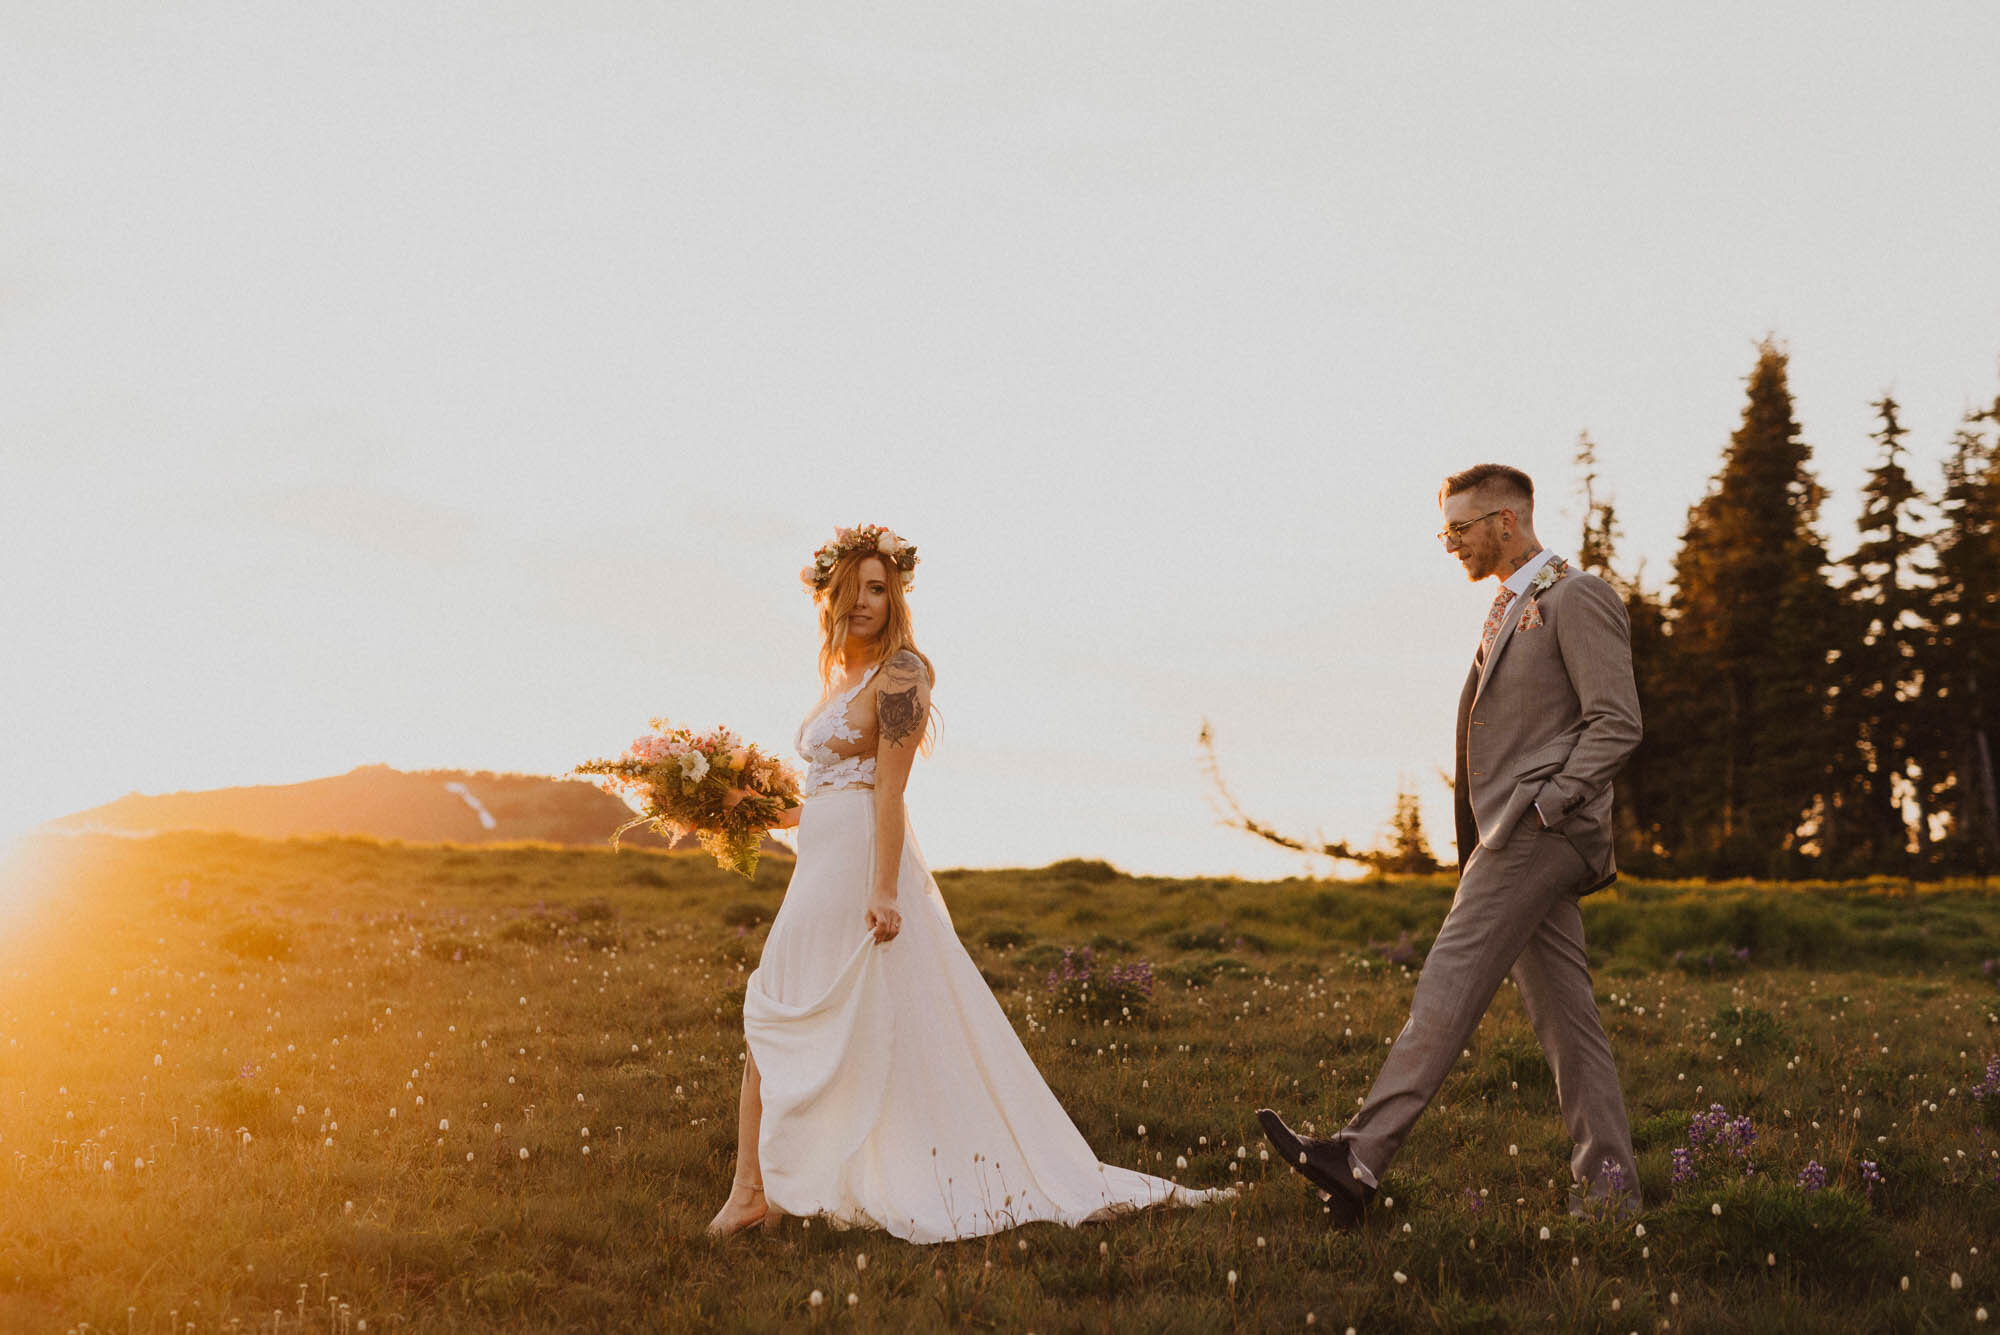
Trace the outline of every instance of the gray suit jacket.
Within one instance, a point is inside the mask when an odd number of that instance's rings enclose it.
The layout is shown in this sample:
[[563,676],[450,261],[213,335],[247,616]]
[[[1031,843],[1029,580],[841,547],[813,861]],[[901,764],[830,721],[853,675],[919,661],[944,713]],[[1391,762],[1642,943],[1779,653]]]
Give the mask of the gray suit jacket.
[[1513,600],[1482,670],[1476,662],[1462,690],[1457,719],[1456,825],[1461,868],[1477,846],[1499,849],[1523,822],[1548,828],[1567,839],[1584,863],[1583,894],[1615,881],[1612,780],[1643,736],[1624,604],[1603,579],[1571,566],[1545,591],[1531,590]]

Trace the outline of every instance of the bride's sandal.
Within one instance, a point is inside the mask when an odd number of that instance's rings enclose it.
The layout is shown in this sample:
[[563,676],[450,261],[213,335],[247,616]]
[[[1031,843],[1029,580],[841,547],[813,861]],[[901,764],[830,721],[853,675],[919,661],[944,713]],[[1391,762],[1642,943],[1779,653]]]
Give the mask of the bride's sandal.
[[[732,1183],[732,1194],[705,1229],[707,1236],[716,1239],[726,1238],[765,1223],[770,1214],[761,1186],[738,1181]],[[738,1204],[739,1194],[746,1197],[742,1204]]]

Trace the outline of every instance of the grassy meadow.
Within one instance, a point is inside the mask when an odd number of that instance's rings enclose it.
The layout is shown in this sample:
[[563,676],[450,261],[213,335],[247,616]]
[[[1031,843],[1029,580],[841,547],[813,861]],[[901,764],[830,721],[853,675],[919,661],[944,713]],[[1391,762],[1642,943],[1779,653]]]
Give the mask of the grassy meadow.
[[[1235,1206],[1159,1213],[1073,1231],[1046,1226],[930,1249],[794,1218],[719,1246],[701,1235],[731,1176],[743,985],[783,886],[782,862],[745,883],[695,855],[195,836],[45,839],[22,846],[0,885],[0,1331],[832,1330],[1897,1331],[1987,1329],[2000,1309],[2000,1093],[1975,1098],[2000,1047],[2000,897],[1982,886],[1624,884],[1585,903],[1598,989],[1633,1116],[1648,1207],[1635,1222],[1567,1214],[1567,1149],[1549,1074],[1508,988],[1389,1176],[1365,1229],[1333,1234],[1304,1184],[1265,1157],[1250,1113],[1264,1102],[1330,1130],[1353,1105],[1405,1017],[1414,971],[1450,897],[1450,878],[1361,883],[1134,879],[1098,863],[939,875],[959,929],[1047,1077],[1101,1157],[1197,1184],[1242,1184]],[[1091,951],[1093,990],[1047,985],[1066,948]],[[1691,1146],[1690,1118],[1718,1103],[1737,1122]]]

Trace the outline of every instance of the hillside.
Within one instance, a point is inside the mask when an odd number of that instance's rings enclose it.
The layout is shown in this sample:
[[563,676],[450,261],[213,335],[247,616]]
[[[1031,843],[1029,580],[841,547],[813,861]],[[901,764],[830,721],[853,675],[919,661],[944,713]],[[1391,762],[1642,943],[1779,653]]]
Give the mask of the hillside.
[[[580,846],[600,845],[632,815],[619,799],[582,780],[533,775],[443,770],[404,772],[385,765],[365,765],[341,775],[292,784],[233,788],[154,795],[134,794],[50,821],[46,828],[68,832],[143,833],[188,830],[225,831],[266,838],[318,835],[359,835],[415,842],[489,843],[528,840]],[[664,848],[665,839],[640,827],[625,834],[624,841],[642,847]],[[778,844],[767,841],[767,852],[788,853]]]
[[[1583,903],[1602,1011],[1629,1106],[1646,1209],[1634,1220],[1568,1214],[1569,1145],[1554,1082],[1513,988],[1502,993],[1395,1164],[1363,1229],[1330,1233],[1314,1191],[1267,1155],[1252,1114],[1263,1103],[1328,1126],[1364,1091],[1409,1012],[1415,973],[1456,888],[1450,875],[1344,883],[1136,879],[1098,862],[938,874],[954,927],[1064,1111],[1103,1161],[1242,1192],[1230,1205],[925,1246],[793,1217],[719,1247],[701,1235],[733,1175],[746,986],[779,901],[777,867],[746,883],[705,858],[526,845],[480,847],[179,834],[26,840],[0,860],[0,908],[23,908],[0,942],[0,1331],[383,1333],[1064,1331],[1723,1335],[1986,1330],[2000,1290],[1996,993],[1981,964],[2000,946],[2000,895],[1978,885],[1625,883]],[[1720,1104],[1732,1138],[1706,1133]]]

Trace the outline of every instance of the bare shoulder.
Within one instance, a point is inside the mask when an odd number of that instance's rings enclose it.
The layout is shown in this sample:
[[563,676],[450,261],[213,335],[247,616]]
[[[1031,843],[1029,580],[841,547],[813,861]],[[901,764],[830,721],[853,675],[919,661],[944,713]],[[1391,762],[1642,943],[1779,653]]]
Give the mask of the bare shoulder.
[[927,665],[920,655],[908,650],[897,652],[884,664],[878,677],[877,716],[881,740],[886,746],[895,747],[920,740],[927,716],[930,675]]
[[931,674],[925,660],[913,650],[904,649],[899,651],[885,662],[879,674],[885,689],[898,688],[914,683],[929,687]]

